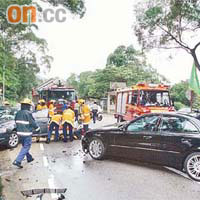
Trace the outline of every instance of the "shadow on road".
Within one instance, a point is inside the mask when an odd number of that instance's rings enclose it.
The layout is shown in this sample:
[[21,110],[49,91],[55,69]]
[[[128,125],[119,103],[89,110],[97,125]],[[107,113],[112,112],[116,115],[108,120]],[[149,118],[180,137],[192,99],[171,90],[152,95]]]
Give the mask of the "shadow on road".
[[139,167],[146,168],[152,170],[160,171],[161,172],[165,172],[171,174],[176,175],[185,179],[186,178],[192,180],[182,171],[178,170],[174,168],[171,168],[174,170],[171,170],[165,166],[158,165],[150,163],[142,162],[134,160],[129,160],[124,158],[114,157],[107,156],[106,159],[107,160],[117,162],[124,163],[132,165]]

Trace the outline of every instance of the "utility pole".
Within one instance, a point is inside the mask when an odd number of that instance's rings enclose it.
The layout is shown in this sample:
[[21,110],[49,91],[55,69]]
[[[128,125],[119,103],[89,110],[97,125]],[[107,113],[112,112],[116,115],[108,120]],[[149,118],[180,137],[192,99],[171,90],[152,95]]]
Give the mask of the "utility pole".
[[4,48],[3,46],[4,50],[3,63],[3,100],[2,98],[4,104],[5,100],[5,76],[6,62],[6,50],[5,41],[3,37],[3,44]]
[[5,61],[5,57],[4,55],[3,69],[3,102],[5,102],[5,64],[6,66]]

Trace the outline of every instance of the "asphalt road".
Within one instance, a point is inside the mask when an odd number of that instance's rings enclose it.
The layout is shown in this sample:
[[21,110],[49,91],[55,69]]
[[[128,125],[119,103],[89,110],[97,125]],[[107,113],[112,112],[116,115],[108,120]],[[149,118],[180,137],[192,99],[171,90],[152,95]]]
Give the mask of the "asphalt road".
[[[147,164],[124,160],[109,158],[102,161],[95,161],[88,155],[84,155],[81,149],[80,141],[77,141],[65,143],[62,142],[46,144],[44,140],[39,143],[34,142],[31,151],[35,159],[33,163],[28,164],[24,161],[24,169],[17,169],[13,166],[11,164],[20,149],[20,146],[12,151],[6,150],[0,152],[0,172],[3,178],[5,184],[5,193],[8,195],[6,200],[24,200],[20,193],[20,190],[43,188],[67,188],[67,191],[65,195],[67,200],[170,200],[199,200],[200,196],[200,186],[198,183],[191,180],[185,175],[176,170]],[[95,125],[92,124],[91,127],[96,127],[114,122],[113,116],[107,116],[104,116],[103,122],[99,122]],[[54,195],[46,195],[43,199],[45,200],[56,199]],[[36,198],[27,198],[31,200]]]

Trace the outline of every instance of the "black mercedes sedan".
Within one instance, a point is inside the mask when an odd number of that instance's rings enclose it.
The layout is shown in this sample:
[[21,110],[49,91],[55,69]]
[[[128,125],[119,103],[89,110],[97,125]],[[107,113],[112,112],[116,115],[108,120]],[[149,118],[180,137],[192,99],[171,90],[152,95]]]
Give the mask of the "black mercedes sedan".
[[94,159],[100,160],[106,155],[118,156],[161,165],[172,167],[186,172],[193,180],[200,181],[200,121],[193,117],[181,114],[171,113],[153,113],[151,114],[144,115],[130,122],[126,122],[123,124],[117,124],[103,127],[102,129],[89,130],[83,138],[82,141],[82,147],[84,152],[89,154]]
[[[6,117],[2,120],[0,120],[0,146],[6,146],[10,148],[14,148],[18,145],[19,141],[19,138],[16,132],[16,125],[14,120],[14,116],[8,116],[10,117]],[[42,110],[44,111],[40,111],[33,113],[33,117],[34,117],[37,123],[40,127],[40,133],[34,131],[32,136],[37,138],[44,137],[48,135],[48,110]]]

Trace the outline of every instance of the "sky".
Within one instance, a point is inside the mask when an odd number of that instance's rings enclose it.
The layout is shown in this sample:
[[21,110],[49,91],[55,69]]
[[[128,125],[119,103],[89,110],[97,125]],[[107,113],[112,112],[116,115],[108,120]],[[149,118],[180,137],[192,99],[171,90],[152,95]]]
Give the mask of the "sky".
[[[114,51],[119,45],[133,45],[136,49],[139,48],[136,36],[135,37],[133,29],[134,21],[134,8],[135,0],[86,0],[86,6],[87,10],[85,16],[81,19],[69,15],[65,23],[60,23],[55,22],[51,23],[40,23],[39,26],[38,36],[46,39],[48,43],[49,53],[54,58],[50,72],[46,74],[46,78],[59,77],[62,79],[67,79],[71,73],[79,74],[84,71],[90,70],[101,69],[105,67],[106,62],[108,55]],[[178,52],[167,50],[167,52],[152,50],[148,55],[148,61],[159,73],[163,75],[173,84],[189,78],[192,66],[192,57],[182,50],[183,51]]]

